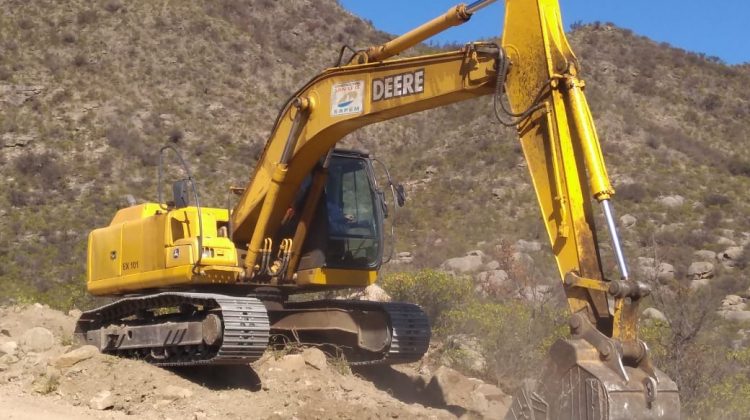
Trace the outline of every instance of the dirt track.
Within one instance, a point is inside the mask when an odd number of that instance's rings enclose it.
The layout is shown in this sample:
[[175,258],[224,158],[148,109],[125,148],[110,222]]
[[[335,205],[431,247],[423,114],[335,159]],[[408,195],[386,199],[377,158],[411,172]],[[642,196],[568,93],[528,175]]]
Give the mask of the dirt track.
[[[307,419],[330,418],[420,418],[449,419],[467,411],[454,406],[452,411],[424,406],[429,401],[418,387],[416,367],[401,367],[397,370],[385,367],[348,373],[344,367],[331,360],[316,367],[300,355],[282,356],[268,353],[250,367],[221,367],[166,370],[133,360],[126,360],[99,354],[89,357],[70,366],[60,366],[59,356],[73,349],[71,335],[75,318],[38,305],[26,307],[0,308],[0,345],[16,341],[18,348],[14,355],[0,355],[0,418],[19,419],[120,419],[133,416],[146,419],[263,418],[290,418]],[[44,351],[31,351],[28,330],[34,327],[43,327],[54,335],[54,343]],[[104,409],[95,409],[97,397]]]

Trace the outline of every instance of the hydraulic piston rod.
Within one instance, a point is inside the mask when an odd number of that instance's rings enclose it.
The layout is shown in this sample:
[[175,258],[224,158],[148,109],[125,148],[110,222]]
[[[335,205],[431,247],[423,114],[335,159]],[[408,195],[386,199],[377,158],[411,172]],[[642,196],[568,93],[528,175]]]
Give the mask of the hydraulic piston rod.
[[614,250],[623,280],[627,280],[629,276],[628,271],[618,235],[612,209],[609,202],[614,193],[606,171],[600,146],[586,100],[582,90],[584,83],[575,76],[569,76],[566,80],[566,99],[572,111],[573,122],[580,141],[590,182],[591,193],[602,205],[610,234]]
[[604,212],[611,238],[613,247],[621,274],[622,280],[628,280],[629,275],[624,256],[621,247],[617,232],[613,214],[609,200],[602,200],[601,202]]
[[446,13],[408,32],[381,45],[370,47],[363,53],[358,54],[353,58],[353,63],[360,64],[367,62],[381,61],[398,54],[411,47],[453,26],[461,25],[469,20],[472,14],[496,1],[497,0],[479,0],[467,5],[462,3],[449,9]]
[[466,9],[467,13],[472,14],[479,10],[488,6],[496,1],[497,0],[478,0],[466,6]]

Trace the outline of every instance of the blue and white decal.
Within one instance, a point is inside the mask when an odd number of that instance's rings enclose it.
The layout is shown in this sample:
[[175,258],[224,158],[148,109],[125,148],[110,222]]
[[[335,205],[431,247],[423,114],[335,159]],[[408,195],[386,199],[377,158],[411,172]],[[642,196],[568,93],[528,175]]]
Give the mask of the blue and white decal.
[[363,111],[364,81],[353,81],[334,85],[332,89],[331,102],[331,116],[340,116],[354,114],[361,114]]

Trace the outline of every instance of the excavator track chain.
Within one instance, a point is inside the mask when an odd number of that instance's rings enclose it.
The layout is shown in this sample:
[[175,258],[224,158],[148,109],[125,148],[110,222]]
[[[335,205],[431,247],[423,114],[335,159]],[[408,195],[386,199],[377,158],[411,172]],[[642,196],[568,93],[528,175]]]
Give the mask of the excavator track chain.
[[384,365],[410,363],[420,360],[428,349],[431,336],[430,320],[418,305],[398,302],[381,302],[346,300],[322,300],[318,301],[298,302],[287,302],[284,308],[295,309],[328,308],[335,308],[352,311],[382,312],[387,316],[390,340],[386,350],[378,353],[372,354],[372,358],[361,360],[347,360],[350,365],[357,366],[382,364]]
[[[250,297],[235,297],[217,294],[168,292],[145,296],[124,298],[107,305],[83,313],[76,325],[75,337],[83,343],[95,345],[104,353],[144,360],[158,366],[221,365],[232,364],[248,364],[260,358],[267,348],[269,337],[269,322],[265,306],[258,299]],[[197,324],[209,316],[219,317],[220,321],[208,335],[213,336],[215,340],[196,342],[186,340],[190,328],[180,328],[180,325]],[[150,332],[159,332],[158,328],[166,329],[166,333],[148,336],[166,337],[160,345],[154,345],[152,337],[147,346],[126,346],[129,328],[137,332],[137,328],[151,328]],[[181,306],[202,308],[199,315],[177,314],[163,322],[159,315],[150,321],[138,318],[146,311],[157,311]]]

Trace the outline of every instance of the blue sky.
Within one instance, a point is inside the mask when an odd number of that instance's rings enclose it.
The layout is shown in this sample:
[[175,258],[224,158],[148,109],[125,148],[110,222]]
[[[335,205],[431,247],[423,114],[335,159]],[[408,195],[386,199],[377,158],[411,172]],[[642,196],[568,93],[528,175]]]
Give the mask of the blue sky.
[[[611,22],[659,42],[666,42],[677,47],[718,57],[729,64],[750,63],[750,44],[743,29],[750,21],[750,0],[715,0],[711,1],[687,0],[560,0],[564,25],[568,28],[573,22]],[[402,33],[446,11],[461,0],[339,0],[341,4],[356,15],[371,20],[376,28],[394,34]],[[505,0],[498,1],[474,15],[469,23],[447,30],[432,39],[438,42],[467,42],[481,37],[500,36]]]

